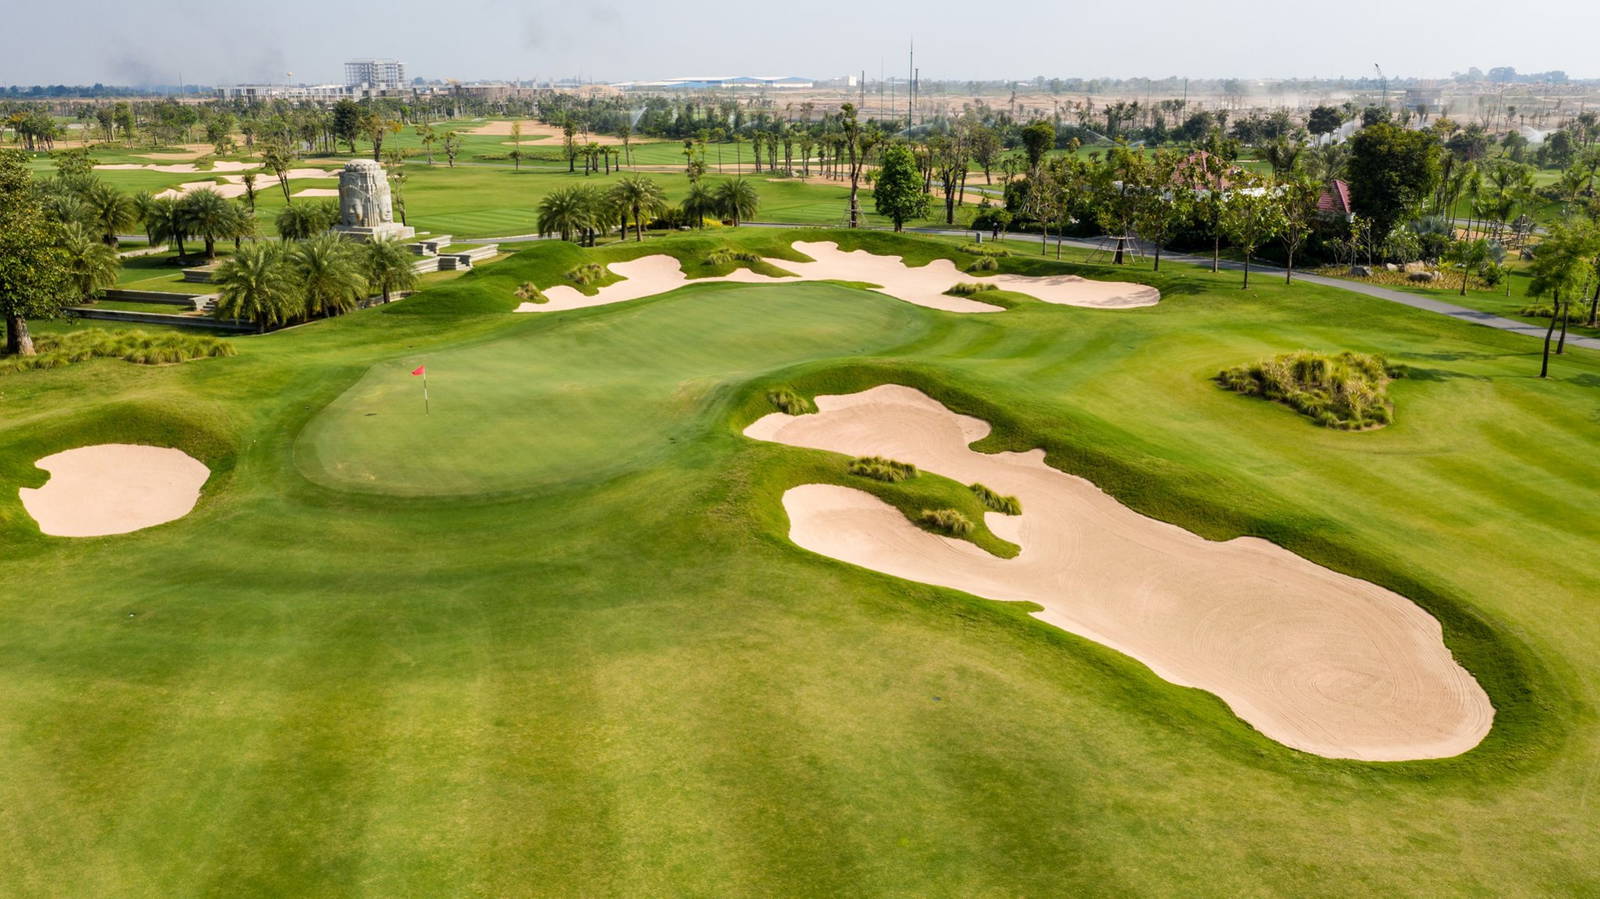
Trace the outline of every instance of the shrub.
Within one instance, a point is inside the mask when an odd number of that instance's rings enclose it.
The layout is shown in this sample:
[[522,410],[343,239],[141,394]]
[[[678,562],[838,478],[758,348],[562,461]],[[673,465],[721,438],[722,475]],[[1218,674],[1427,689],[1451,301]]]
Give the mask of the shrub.
[[948,295],[964,297],[971,296],[977,293],[990,289],[989,285],[976,282],[959,282],[944,292]]
[[56,368],[94,358],[115,358],[138,364],[154,365],[171,364],[204,358],[233,356],[237,352],[231,343],[211,336],[168,333],[152,334],[136,330],[84,329],[63,335],[40,335],[35,342],[37,355],[29,357],[17,356],[0,360],[0,371],[13,371]]
[[927,528],[954,536],[967,536],[973,531],[973,523],[962,513],[955,509],[946,508],[935,510],[923,509],[918,518],[918,523]]
[[966,272],[997,271],[999,267],[998,261],[992,257],[984,257],[976,260],[966,268]]
[[606,275],[606,270],[604,266],[598,263],[585,263],[567,272],[565,277],[574,283],[581,285],[587,285],[603,279]]
[[[1539,318],[1552,318],[1557,314],[1553,305],[1549,304],[1543,305],[1527,305],[1518,310],[1518,314],[1523,316]],[[1566,316],[1568,322],[1577,321],[1581,316],[1581,311],[1574,305],[1569,305]]]
[[769,401],[776,408],[785,414],[794,415],[810,414],[817,411],[815,405],[807,398],[798,394],[787,388],[776,388],[769,391],[767,395]]
[[973,483],[968,487],[988,509],[1008,515],[1020,515],[1022,510],[1019,500],[1014,496],[1001,495],[980,483]]
[[1326,427],[1349,430],[1381,426],[1392,421],[1393,405],[1387,395],[1389,380],[1403,376],[1403,369],[1388,365],[1381,356],[1346,352],[1334,356],[1302,350],[1276,356],[1264,361],[1223,370],[1215,379],[1225,388],[1249,395],[1260,396],[1289,406]]
[[735,250],[731,248],[721,248],[710,252],[706,258],[707,265],[722,266],[737,262],[749,264],[754,264],[762,262],[762,257],[755,253],[746,251]]
[[523,282],[515,292],[515,296],[520,299],[537,304],[541,304],[549,302],[548,297],[531,282]]
[[974,243],[962,245],[961,250],[970,254],[985,257],[1006,257],[1011,255],[1010,250],[1002,246],[997,246]]
[[914,465],[880,457],[859,457],[851,461],[848,468],[849,473],[891,483],[903,481],[918,476],[918,470]]

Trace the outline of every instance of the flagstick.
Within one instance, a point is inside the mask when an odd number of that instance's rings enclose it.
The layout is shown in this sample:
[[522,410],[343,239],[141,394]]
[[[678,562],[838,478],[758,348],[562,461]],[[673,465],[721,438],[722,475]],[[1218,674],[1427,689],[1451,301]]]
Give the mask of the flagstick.
[[423,377],[424,396],[425,406],[425,415],[431,415],[431,411],[427,383],[427,375],[426,368],[424,368],[422,377]]

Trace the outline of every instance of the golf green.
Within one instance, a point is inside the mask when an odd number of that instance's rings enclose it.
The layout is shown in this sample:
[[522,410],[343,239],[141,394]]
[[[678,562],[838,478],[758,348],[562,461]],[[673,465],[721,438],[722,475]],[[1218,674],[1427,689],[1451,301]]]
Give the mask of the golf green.
[[[835,284],[692,285],[666,296],[569,312],[513,314],[517,284],[554,285],[576,264],[671,252],[695,275],[720,273],[704,256],[724,246],[776,257],[796,238],[968,264],[955,243],[872,232],[738,230],[587,249],[551,242],[389,306],[235,342],[239,355],[157,368],[103,360],[0,376],[0,758],[0,893],[110,895],[773,894],[1584,893],[1600,889],[1600,821],[1591,798],[1600,743],[1596,567],[1600,354],[1571,348],[1540,381],[1536,341],[1330,288],[1273,283],[1164,263],[1158,275],[1006,257],[1003,270],[1143,280],[1162,290],[1160,305],[1122,311],[1053,306],[1008,294],[1006,312],[959,316]],[[843,457],[743,438],[778,386],[809,396],[850,392],[899,382],[995,425],[980,450],[1046,448],[1050,464],[1090,479],[1133,508],[1216,540],[1249,533],[1409,596],[1441,622],[1445,642],[1495,703],[1494,727],[1479,746],[1450,760],[1371,764],[1301,754],[1255,732],[1210,693],[1174,686],[1123,655],[1029,618],[1025,608],[895,579],[809,553],[790,543],[780,497],[793,485],[845,480]],[[83,540],[42,537],[15,492],[44,482],[37,458],[105,441],[176,446],[214,472],[190,516],[133,534]],[[1210,380],[1222,368],[1301,348],[1381,353],[1409,371],[1392,386],[1396,423],[1361,434],[1322,429],[1280,405],[1224,391]],[[873,489],[905,509],[976,502],[962,485],[929,477]],[[423,410],[417,365],[427,365],[432,408]]]

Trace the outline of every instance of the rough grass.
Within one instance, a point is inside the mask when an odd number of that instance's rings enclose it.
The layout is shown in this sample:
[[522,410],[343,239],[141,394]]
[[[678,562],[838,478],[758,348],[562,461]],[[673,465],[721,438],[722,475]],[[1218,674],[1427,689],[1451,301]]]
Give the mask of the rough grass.
[[1008,515],[1020,515],[1022,511],[1020,501],[1014,496],[1000,494],[980,483],[975,482],[968,487],[988,509]]
[[925,528],[952,536],[964,537],[972,533],[974,525],[968,517],[956,509],[945,508],[933,510],[925,509],[921,511],[916,522]]
[[772,406],[785,414],[794,415],[810,414],[817,411],[815,404],[810,399],[787,388],[775,388],[768,391],[767,397]]
[[961,246],[961,250],[970,254],[983,257],[1006,257],[1011,255],[1011,251],[1003,246],[991,244],[968,243]]
[[36,356],[0,356],[0,372],[57,368],[95,358],[112,358],[145,365],[165,365],[206,358],[234,356],[236,351],[232,343],[215,337],[172,332],[150,333],[138,330],[109,330],[97,328],[86,328],[59,334],[40,334],[35,341]]
[[737,263],[758,264],[764,261],[758,253],[739,250],[732,248],[724,247],[712,251],[706,257],[706,264],[716,266],[727,266]]
[[886,482],[893,483],[917,477],[919,473],[916,465],[876,456],[854,458],[849,464],[847,469],[850,474]]
[[1401,372],[1389,366],[1381,356],[1348,352],[1331,355],[1302,350],[1223,370],[1216,378],[1223,387],[1243,394],[1262,397],[1288,406],[1324,426],[1344,430],[1358,430],[1382,426],[1392,421],[1393,404],[1388,395],[1389,380]]
[[524,281],[513,294],[520,300],[540,304],[549,302],[548,297],[535,285],[529,281]]
[[992,257],[984,257],[976,260],[966,267],[966,271],[970,273],[999,271],[1000,265],[996,258]]

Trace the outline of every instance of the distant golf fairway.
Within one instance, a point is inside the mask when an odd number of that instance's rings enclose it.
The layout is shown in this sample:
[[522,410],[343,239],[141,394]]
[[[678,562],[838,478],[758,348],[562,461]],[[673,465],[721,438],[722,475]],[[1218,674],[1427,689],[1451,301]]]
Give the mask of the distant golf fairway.
[[[577,263],[669,252],[693,266],[716,246],[779,257],[793,239],[967,262],[953,243],[873,233],[745,230],[587,249],[547,243],[391,306],[236,343],[238,356],[152,369],[108,360],[0,377],[0,550],[11,587],[0,598],[0,893],[311,895],[571,894],[1568,893],[1598,888],[1599,618],[1595,613],[1600,357],[1570,349],[1539,382],[1536,341],[1335,290],[1168,266],[1156,276],[1010,257],[1010,270],[1145,280],[1162,290],[1158,306],[1113,311],[1054,306],[1006,294],[1007,312],[961,316],[834,284],[692,285],[665,296],[567,312],[512,315],[520,282],[550,286]],[[1054,465],[1089,478],[1133,508],[1216,540],[1248,533],[1410,597],[1443,623],[1445,642],[1495,703],[1493,730],[1473,751],[1442,761],[1371,764],[1301,754],[1256,733],[1210,693],[1170,685],[1131,659],[1027,617],[1026,610],[847,566],[791,545],[780,498],[796,484],[845,479],[840,456],[743,438],[777,386],[808,395],[847,393],[899,382],[995,425],[982,450],[1046,448]],[[44,483],[36,458],[108,441],[176,446],[211,468],[199,505],[184,519],[128,535],[77,540],[41,537],[15,491]],[[1365,434],[1320,429],[1282,406],[1223,391],[1208,379],[1222,368],[1301,348],[1383,353],[1412,372],[1394,385],[1396,423]],[[903,501],[973,502],[962,486],[924,475]],[[411,369],[428,365],[431,415]]]

